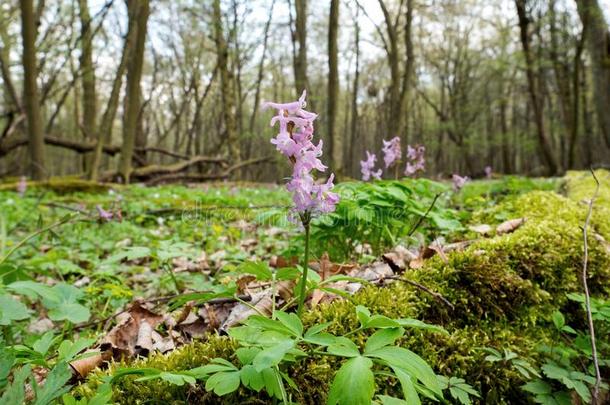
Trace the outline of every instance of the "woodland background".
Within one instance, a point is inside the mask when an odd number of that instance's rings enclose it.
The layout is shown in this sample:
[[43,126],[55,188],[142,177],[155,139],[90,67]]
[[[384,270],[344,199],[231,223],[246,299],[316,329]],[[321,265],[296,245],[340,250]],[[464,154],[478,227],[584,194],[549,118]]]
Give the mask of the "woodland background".
[[272,160],[270,113],[260,112],[262,101],[292,101],[307,88],[310,109],[319,113],[316,132],[324,141],[328,166],[343,177],[358,177],[365,150],[378,151],[383,140],[398,135],[404,144],[423,144],[427,150],[427,176],[457,173],[478,177],[488,165],[496,172],[554,176],[568,170],[610,164],[610,3],[606,0],[270,0],[20,0],[5,0],[0,7],[0,178],[21,175],[43,180],[53,175],[78,175],[97,180],[141,181],[159,183],[180,180],[236,179],[279,182],[290,172],[286,163]]

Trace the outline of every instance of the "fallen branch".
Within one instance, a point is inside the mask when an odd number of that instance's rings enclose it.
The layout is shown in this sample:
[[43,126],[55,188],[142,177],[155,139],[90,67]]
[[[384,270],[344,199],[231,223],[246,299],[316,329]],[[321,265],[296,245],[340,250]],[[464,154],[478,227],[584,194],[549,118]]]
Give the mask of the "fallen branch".
[[582,277],[585,299],[585,304],[590,335],[593,362],[596,376],[596,380],[593,391],[592,398],[592,404],[597,405],[599,402],[599,391],[601,383],[601,376],[597,351],[596,344],[595,332],[592,315],[590,301],[590,297],[587,280],[588,276],[588,239],[587,232],[589,225],[594,202],[598,195],[600,184],[593,169],[591,169],[592,176],[596,183],[595,191],[588,204],[588,210],[583,229],[584,253],[583,262]]
[[431,290],[427,287],[412,280],[406,279],[399,276],[386,276],[381,279],[390,279],[400,281],[406,283],[415,287],[431,295],[436,299],[446,305],[453,310],[455,309],[454,305],[439,293],[435,292]]
[[[235,164],[229,167],[222,172],[218,173],[199,174],[195,173],[180,173],[180,171],[164,174],[153,178],[146,182],[147,185],[156,185],[164,183],[179,181],[196,181],[223,180],[229,178],[233,172],[239,169],[250,165],[264,163],[274,159],[270,155],[265,157],[249,159]],[[132,175],[138,176],[136,175],[137,168]]]

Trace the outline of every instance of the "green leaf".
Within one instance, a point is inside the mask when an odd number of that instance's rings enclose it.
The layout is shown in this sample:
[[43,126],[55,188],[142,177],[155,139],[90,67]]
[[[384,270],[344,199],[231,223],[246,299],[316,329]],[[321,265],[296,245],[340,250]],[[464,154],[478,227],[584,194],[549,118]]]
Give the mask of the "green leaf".
[[419,396],[415,388],[414,382],[411,376],[399,368],[393,368],[393,370],[400,382],[406,402],[410,405],[420,405],[421,403]]
[[365,354],[369,357],[378,358],[385,361],[394,368],[399,368],[403,370],[408,374],[414,377],[421,382],[424,386],[432,391],[437,397],[442,397],[442,392],[437,377],[429,365],[418,355],[407,349],[396,347],[387,347],[387,346]]
[[251,365],[245,365],[240,371],[240,375],[241,381],[243,385],[252,389],[259,393],[261,389],[265,386],[263,374],[259,372]]
[[51,288],[57,294],[57,299],[49,299],[43,298],[43,304],[50,309],[49,314],[49,318],[56,321],[63,320],[67,320],[73,323],[77,323],[86,322],[90,316],[90,310],[77,302],[83,296],[83,292],[73,286],[64,283],[60,283]]
[[367,328],[396,328],[400,326],[400,325],[397,321],[382,315],[374,315],[365,323],[364,327]]
[[233,371],[231,372],[219,372],[214,374],[210,376],[206,382],[205,389],[208,391],[213,391],[217,395],[222,396],[230,393],[235,391],[239,388],[240,382],[240,371]]
[[25,389],[25,380],[29,377],[31,373],[31,369],[30,365],[27,365],[15,372],[14,377],[12,384],[8,387],[0,399],[0,404],[24,404]]
[[265,389],[271,397],[275,397],[282,400],[282,389],[279,382],[281,377],[276,371],[277,370],[269,368],[262,370],[262,375],[265,386]]
[[542,380],[538,379],[529,382],[521,387],[525,391],[532,393],[536,395],[543,394],[552,394],[552,387],[547,383]]
[[43,299],[54,301],[59,301],[59,296],[57,292],[50,287],[40,283],[32,281],[19,281],[11,283],[6,288],[17,294],[25,295],[29,298],[33,300],[39,297]]
[[242,365],[245,365],[251,363],[254,358],[261,350],[261,349],[254,347],[239,347],[235,352],[237,357]]
[[64,361],[68,362],[73,360],[80,352],[89,347],[94,343],[95,343],[95,339],[80,338],[74,342],[68,340],[62,341],[58,349],[58,358],[60,361]]
[[47,375],[46,379],[42,388],[36,389],[36,399],[33,405],[46,405],[51,403],[65,393],[69,391],[70,387],[66,385],[72,375],[70,368],[66,362],[59,362]]
[[374,334],[369,337],[365,345],[365,353],[372,352],[382,347],[390,345],[394,343],[399,337],[403,336],[404,332],[404,328],[389,328],[376,331]]
[[360,356],[359,350],[356,344],[349,339],[345,337],[335,337],[335,342],[327,347],[327,352],[336,355],[346,357],[355,357]]
[[385,395],[378,395],[377,398],[379,398],[382,404],[383,405],[409,405],[411,404],[406,401],[398,398],[392,397]]
[[276,275],[276,280],[280,281],[295,280],[300,277],[301,273],[302,272],[298,269],[293,267],[290,267],[286,268],[282,268],[277,270]]
[[439,326],[426,323],[422,321],[416,319],[406,318],[402,318],[400,319],[396,319],[396,322],[401,326],[407,328],[411,328],[429,330],[435,332],[441,333],[446,335],[450,335],[445,329]]
[[246,274],[250,274],[254,276],[259,280],[263,281],[267,281],[272,280],[273,276],[272,272],[267,263],[259,261],[246,261],[238,266],[235,270],[236,272]]
[[278,344],[264,349],[259,352],[253,359],[252,363],[256,370],[259,372],[266,368],[269,368],[276,365],[280,363],[288,351],[290,351],[294,346],[294,341],[290,340],[286,340]]
[[375,389],[374,376],[371,370],[373,362],[369,359],[362,356],[358,356],[351,359],[347,360],[337,372],[335,376],[328,395],[328,405],[333,405],[337,404],[342,405],[370,405]]
[[281,311],[276,311],[275,315],[280,322],[289,329],[293,332],[294,336],[299,337],[303,334],[303,325],[300,320],[298,316],[294,313],[289,314],[285,312]]
[[292,330],[280,322],[275,320],[270,319],[263,316],[257,315],[253,315],[248,318],[244,323],[245,325],[258,328],[262,330],[275,331],[285,335],[291,335],[293,334]]
[[196,382],[195,378],[191,376],[184,374],[173,373],[167,372],[160,372],[159,377],[163,380],[175,385],[180,386],[184,385],[186,383],[191,384],[195,384]]
[[365,327],[364,326],[369,320],[371,316],[369,309],[361,305],[356,306],[356,313],[358,318],[360,322],[361,327]]
[[310,337],[319,333],[323,331],[328,328],[331,324],[331,322],[327,322],[325,323],[317,324],[309,328],[305,333],[305,337]]
[[22,303],[9,295],[5,294],[6,295],[0,295],[0,325],[5,326],[10,325],[12,321],[27,319],[30,315],[28,310],[26,306]]
[[34,350],[43,356],[46,355],[50,347],[53,343],[54,339],[54,335],[52,331],[48,331],[35,342],[32,346]]
[[557,330],[562,330],[565,324],[565,319],[563,315],[560,311],[554,311],[551,317],[554,325]]

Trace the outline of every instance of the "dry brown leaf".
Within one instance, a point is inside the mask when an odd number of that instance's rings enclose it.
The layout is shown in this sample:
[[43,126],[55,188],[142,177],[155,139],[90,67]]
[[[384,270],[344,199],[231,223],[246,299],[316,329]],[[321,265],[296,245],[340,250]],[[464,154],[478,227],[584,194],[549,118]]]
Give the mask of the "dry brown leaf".
[[521,226],[526,220],[526,218],[518,218],[516,219],[508,220],[502,223],[496,227],[496,233],[499,234],[504,234],[513,232]]
[[236,281],[237,289],[238,294],[242,294],[246,293],[249,284],[256,280],[256,277],[252,275],[243,275]]
[[79,359],[70,363],[70,366],[79,378],[85,378],[90,372],[96,368],[101,366],[104,362],[110,360],[110,352],[103,353],[98,350],[90,350],[84,353],[86,354],[90,354],[89,356]]
[[273,306],[272,299],[272,289],[268,289],[251,295],[249,305],[242,303],[237,304],[231,311],[231,312],[219,329],[220,331],[225,332],[231,327],[240,323],[249,317],[249,316],[257,314],[270,315]]
[[397,272],[401,272],[405,270],[410,262],[418,258],[418,256],[404,247],[398,244],[392,251],[385,253],[382,257],[383,261],[387,263],[391,267],[393,271]]
[[152,335],[153,330],[150,324],[146,320],[142,320],[140,323],[135,347],[134,348],[136,355],[147,357],[153,348]]
[[489,235],[493,232],[493,228],[490,225],[486,224],[482,224],[478,225],[470,226],[468,228],[472,231],[482,235]]

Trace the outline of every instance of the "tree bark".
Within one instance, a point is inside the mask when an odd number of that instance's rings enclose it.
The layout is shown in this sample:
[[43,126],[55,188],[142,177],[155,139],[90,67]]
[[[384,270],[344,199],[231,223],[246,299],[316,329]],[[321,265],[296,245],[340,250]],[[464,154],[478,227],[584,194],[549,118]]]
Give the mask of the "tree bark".
[[296,12],[295,25],[295,31],[294,33],[296,41],[298,44],[298,50],[294,61],[295,87],[297,98],[308,87],[307,66],[307,29],[306,25],[307,21],[307,0],[295,0],[295,8]]
[[135,28],[136,32],[133,52],[130,52],[127,71],[126,105],[123,126],[123,142],[119,167],[119,175],[125,183],[129,183],[130,175],[132,168],[132,161],[134,152],[138,117],[141,109],[140,94],[141,93],[140,84],[142,74],[147,24],[149,13],[149,0],[140,0],[133,7],[133,16],[136,20]]
[[[96,81],[95,70],[93,64],[92,50],[93,44],[93,29],[87,0],[79,0],[79,11],[81,27],[81,43],[80,70],[82,86],[82,106],[83,114],[82,127],[86,139],[96,139],[97,104],[95,81]],[[92,162],[92,155],[85,155],[85,168],[88,173]]]
[[213,5],[214,33],[217,55],[217,65],[220,75],[221,89],[221,93],[223,108],[223,115],[225,127],[226,140],[229,156],[235,160],[241,160],[240,148],[237,131],[237,123],[235,99],[235,95],[233,83],[233,75],[228,66],[228,47],[224,36],[224,32],[222,22],[222,17],[219,0],[214,0]]
[[599,3],[597,0],[576,0],[577,9],[584,28],[587,47],[591,61],[591,68],[593,77],[595,106],[599,125],[607,146],[610,147],[610,37],[610,31]]
[[354,162],[360,161],[356,157],[356,153],[355,146],[359,140],[358,131],[358,95],[359,87],[360,65],[360,27],[358,21],[359,7],[356,12],[355,23],[355,70],[352,87],[351,114],[351,131],[350,129],[351,136],[349,148],[349,157],[352,164],[350,170],[353,173],[357,168]]
[[327,116],[329,146],[329,154],[331,157],[331,166],[334,171],[338,173],[342,173],[343,145],[341,133],[336,128],[338,104],[339,83],[338,60],[338,46],[337,42],[340,0],[331,0],[330,7],[328,37],[328,61],[329,73],[328,77]]
[[539,146],[546,168],[549,174],[553,175],[559,173],[559,165],[553,153],[550,142],[545,131],[543,109],[543,102],[542,95],[537,84],[534,69],[534,62],[530,47],[529,22],[529,17],[527,16],[526,7],[527,0],[515,0],[519,22],[521,44],[526,64],[526,73],[528,84],[528,88],[533,110]]
[[29,141],[29,149],[32,179],[36,180],[40,180],[44,179],[47,173],[45,166],[45,152],[41,113],[39,101],[39,91],[37,83],[36,37],[37,35],[37,19],[33,7],[33,0],[20,0],[20,4],[22,21],[22,29],[23,51],[22,57],[24,73],[24,100],[27,123],[27,129]]

